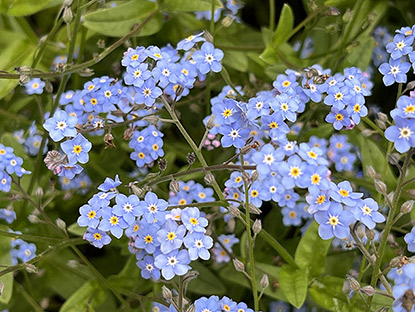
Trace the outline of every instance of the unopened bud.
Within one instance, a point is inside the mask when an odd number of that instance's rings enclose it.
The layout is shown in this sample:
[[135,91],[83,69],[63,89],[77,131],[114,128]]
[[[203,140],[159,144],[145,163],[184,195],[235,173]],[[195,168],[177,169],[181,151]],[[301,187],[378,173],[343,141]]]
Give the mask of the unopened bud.
[[209,31],[205,30],[204,32],[204,36],[206,40],[207,41],[211,43],[213,43],[213,37],[211,33]]
[[386,195],[386,197],[389,203],[392,203],[394,198],[394,191],[392,191]]
[[144,190],[140,188],[133,184],[132,186],[131,184],[131,188],[133,192],[137,197],[142,198],[143,198],[145,194]]
[[236,222],[234,218],[230,218],[227,223],[226,226],[226,231],[231,233],[234,232],[236,224]]
[[245,171],[242,174],[242,178],[244,182],[244,183],[249,184],[251,181],[251,177],[249,173]]
[[364,137],[370,137],[373,133],[373,131],[369,129],[365,129],[361,131],[361,135]]
[[72,22],[73,18],[73,14],[71,8],[67,6],[67,7],[64,8],[63,18],[62,16],[63,21],[67,24],[70,24]]
[[390,164],[395,165],[395,166],[399,164],[400,155],[396,153],[391,153],[393,154],[388,154],[388,160]]
[[209,131],[210,130],[215,126],[214,120],[215,116],[213,115],[211,115],[207,122],[206,127]]
[[257,219],[254,222],[254,223],[252,227],[252,231],[253,229],[254,234],[258,234],[261,230],[262,229],[262,225],[261,220]]
[[344,14],[343,14],[342,18],[345,23],[349,22],[351,19],[353,15],[353,11],[352,11],[348,8]]
[[194,152],[190,152],[192,153],[188,153],[186,158],[189,165],[192,165],[195,161],[196,158]]
[[246,155],[252,148],[251,145],[246,145],[242,147],[240,151],[241,156],[242,155]]
[[329,9],[327,11],[327,15],[330,16],[337,16],[341,14],[341,13],[337,8],[333,7],[329,7]]
[[191,281],[191,280],[195,279],[199,276],[199,272],[194,270],[192,271],[190,271],[184,275],[183,282],[187,282],[186,283]]
[[380,129],[384,130],[386,129],[386,125],[384,121],[383,123],[383,121],[379,119],[375,119],[375,123],[377,124]]
[[104,49],[106,48],[106,44],[104,39],[99,39],[97,42],[97,44],[98,48],[103,49]]
[[158,161],[159,169],[162,171],[166,170],[167,166],[167,160],[164,158],[163,158]]
[[42,298],[40,302],[40,307],[43,309],[41,310],[45,310],[49,307],[50,301],[51,300],[47,297],[43,297],[45,298]]
[[29,222],[35,224],[39,223],[40,221],[39,217],[36,215],[32,214],[31,213],[28,217]]
[[188,312],[195,312],[196,310],[195,305],[193,304],[185,311]]
[[181,96],[184,90],[184,87],[183,86],[179,84],[176,89],[175,93],[176,97],[177,97]]
[[66,6],[71,6],[72,2],[72,0],[64,0],[63,5]]
[[43,188],[41,187],[39,187],[37,188],[35,193],[36,197],[41,198],[43,197],[44,193]]
[[177,194],[180,190],[180,186],[177,180],[172,180],[169,185],[169,190]]
[[357,236],[361,239],[363,239],[365,235],[365,232],[364,227],[358,227],[356,231]]
[[30,77],[28,75],[22,74],[24,75],[20,75],[19,79],[19,83],[23,85],[28,83],[30,81]]
[[368,165],[369,166],[366,166],[367,175],[371,178],[374,179],[376,176],[376,172],[374,168],[372,166]]
[[153,125],[157,125],[159,121],[159,117],[155,116],[147,116],[142,119],[149,122],[149,123]]
[[235,268],[238,272],[243,272],[245,271],[244,266],[244,265],[241,261],[237,259],[233,259],[233,263]]
[[236,207],[232,205],[229,205],[228,209],[232,215],[236,216],[234,217],[239,217],[240,215],[240,210]]
[[162,287],[162,295],[165,300],[170,301],[171,301],[173,297],[172,294],[171,290],[164,285]]
[[4,290],[4,283],[0,281],[0,296],[3,294]]
[[56,222],[57,225],[60,229],[65,230],[66,230],[66,224],[62,219],[58,218],[57,217]]
[[413,200],[409,200],[405,202],[404,202],[401,207],[401,212],[404,214],[410,213],[413,208],[415,201]]
[[257,170],[254,170],[251,176],[251,178],[253,182],[257,180],[259,178],[259,174]]
[[354,291],[359,291],[360,289],[360,285],[358,281],[354,278],[348,274],[347,279],[349,283],[350,289],[352,289]]
[[376,233],[373,229],[367,229],[366,232],[366,237],[371,241],[373,241],[375,237]]
[[377,116],[379,119],[380,120],[384,122],[387,122],[388,121],[388,117],[385,113],[381,112],[379,112],[378,111]]
[[365,286],[360,289],[362,293],[366,294],[368,296],[373,296],[375,294],[375,290],[372,286],[368,285],[369,286]]
[[386,194],[387,192],[387,188],[386,184],[382,181],[378,180],[380,179],[375,179],[374,183],[375,187],[375,188],[378,192],[382,194]]
[[94,75],[94,70],[89,68],[82,68],[84,69],[80,69],[77,73],[82,77],[89,77]]
[[45,88],[46,92],[51,93],[53,93],[53,87],[52,83],[48,80],[46,80],[45,83]]
[[132,127],[128,128],[124,131],[123,139],[127,141],[130,140],[134,132],[134,128],[130,128]]
[[205,183],[209,185],[212,185],[214,183],[215,179],[212,173],[208,172],[205,176],[204,179]]
[[249,203],[249,210],[251,213],[258,214],[258,215],[261,214],[262,211],[254,205],[251,203]]
[[263,275],[260,281],[260,286],[264,289],[268,287],[269,285],[269,279],[267,274],[263,274]]
[[391,261],[390,260],[389,267],[394,268],[398,267],[399,266],[401,261],[401,257],[400,256],[396,256],[398,257],[394,257]]
[[30,273],[37,273],[39,272],[38,268],[35,265],[27,263],[26,262],[25,267],[27,272]]
[[223,18],[221,23],[223,27],[227,28],[227,27],[231,26],[231,25],[235,19],[235,17],[230,15],[229,15],[224,18]]

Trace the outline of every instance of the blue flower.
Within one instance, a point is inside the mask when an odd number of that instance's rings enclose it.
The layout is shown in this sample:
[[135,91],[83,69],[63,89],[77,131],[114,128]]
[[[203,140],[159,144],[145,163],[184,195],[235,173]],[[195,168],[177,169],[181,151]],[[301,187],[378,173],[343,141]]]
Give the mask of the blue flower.
[[301,188],[307,187],[306,172],[306,167],[307,167],[306,163],[301,160],[297,155],[294,155],[289,158],[287,162],[281,162],[278,168],[279,171],[283,177],[282,179],[282,183],[286,189],[292,188],[296,185]]
[[229,298],[225,296],[219,302],[220,308],[221,306],[222,311],[235,311],[237,303],[232,300]]
[[350,234],[349,226],[354,220],[352,213],[344,209],[340,203],[332,202],[328,210],[326,211],[317,211],[314,215],[315,219],[319,225],[318,233],[322,239],[329,239],[334,236],[341,239],[347,238]]
[[101,249],[104,245],[108,245],[111,241],[111,238],[106,232],[91,228],[88,228],[86,233],[84,234],[84,238],[96,247]]
[[109,206],[110,202],[111,199],[115,197],[115,192],[100,192],[98,193],[93,195],[93,197],[87,202],[92,206],[97,208],[104,207],[105,207]]
[[350,93],[350,89],[346,86],[338,84],[334,85],[336,86],[330,87],[329,87],[327,91],[327,95],[324,100],[324,103],[330,106],[332,106],[338,110],[342,110],[350,101],[351,97]]
[[288,75],[280,74],[278,75],[276,79],[273,83],[273,86],[281,93],[287,92],[288,88],[293,88],[297,86],[298,84],[296,81],[297,76],[293,73],[289,73]]
[[210,258],[210,254],[208,250],[213,246],[213,240],[211,237],[207,236],[202,233],[198,232],[192,232],[194,233],[189,233],[185,236],[183,240],[184,244],[188,250],[190,259],[193,260],[200,258],[204,260],[208,260]]
[[339,203],[342,203],[348,206],[352,207],[356,205],[356,200],[362,197],[364,193],[361,193],[353,192],[350,182],[346,181],[342,181],[344,182],[340,182],[337,186],[335,183],[331,182],[330,189],[331,187],[331,191],[330,195],[332,199]]
[[0,219],[6,220],[5,221],[9,224],[11,224],[15,219],[16,221],[16,214],[14,210],[12,209],[4,208],[6,209],[0,209]]
[[77,131],[75,128],[78,118],[73,116],[68,115],[65,111],[57,110],[51,118],[47,119],[43,125],[44,128],[48,131],[50,136],[56,143],[65,137],[74,137],[77,135]]
[[157,195],[156,194],[152,192],[148,192],[145,197],[144,201],[141,201],[140,204],[141,209],[144,211],[144,219],[149,223],[159,222],[162,223],[164,222],[165,211],[168,205],[166,201],[162,199],[158,199]]
[[27,94],[31,95],[32,94],[41,94],[43,93],[43,89],[45,85],[45,82],[42,81],[38,78],[34,78],[31,80],[25,85]]
[[252,160],[257,166],[256,170],[257,170],[261,177],[266,176],[269,172],[277,170],[280,164],[280,162],[284,157],[283,153],[276,150],[272,144],[267,144],[262,147],[261,151],[255,152],[252,156]]
[[102,218],[98,228],[100,230],[106,231],[110,231],[117,239],[121,238],[124,229],[128,227],[128,225],[125,220],[121,217],[116,215],[111,207],[104,207],[101,212]]
[[326,190],[330,189],[330,184],[328,179],[327,178],[328,172],[328,168],[324,166],[308,166],[306,169],[306,177],[309,177],[307,185],[308,189],[310,193],[316,193],[322,190]]
[[59,174],[57,175],[60,176],[66,177],[69,179],[73,179],[75,176],[76,175],[80,173],[85,169],[81,167],[81,166],[77,164],[71,165],[67,164],[69,165],[61,165],[60,168],[61,170]]
[[404,55],[406,55],[411,52],[412,52],[412,44],[414,40],[414,37],[410,36],[411,37],[406,37],[402,34],[398,34],[394,36],[393,42],[388,43],[386,46],[387,52],[391,54],[391,58],[394,60],[399,59]]
[[356,220],[360,221],[364,224],[370,229],[374,229],[377,223],[381,223],[385,221],[385,217],[377,211],[378,209],[378,205],[376,201],[371,198],[367,198],[363,200],[357,200],[357,204],[351,210]]
[[163,88],[166,88],[172,81],[172,77],[177,74],[175,70],[177,67],[174,63],[170,63],[165,60],[158,61],[156,67],[152,70],[152,74],[155,80],[158,81],[158,85]]
[[141,270],[141,276],[146,279],[148,279],[152,278],[156,280],[160,279],[160,270],[155,267],[154,263],[154,259],[152,256],[146,255],[143,260],[137,261],[137,265]]
[[199,71],[203,74],[207,74],[211,70],[216,73],[221,71],[222,67],[220,62],[223,58],[224,54],[220,49],[215,49],[212,43],[206,42],[202,45],[201,49],[193,53],[192,57],[195,62],[196,60],[196,65]]
[[194,302],[196,310],[196,312],[208,311],[211,312],[221,312],[221,309],[219,304],[219,300],[218,296],[212,296],[208,298],[202,297],[198,299]]
[[116,189],[116,187],[122,184],[122,183],[119,178],[118,174],[117,173],[114,180],[108,177],[107,177],[101,185],[99,185],[98,190],[105,192]]
[[404,95],[400,96],[397,102],[397,108],[393,109],[390,113],[390,114],[394,120],[396,116],[398,116],[404,118],[415,118],[415,99]]
[[190,263],[190,259],[187,250],[180,250],[176,249],[165,255],[163,254],[156,256],[154,264],[157,268],[161,269],[163,277],[167,280],[171,280],[175,275],[182,276],[188,272],[192,268],[188,264]]
[[357,124],[361,123],[360,122],[361,117],[363,117],[367,116],[368,112],[368,110],[366,106],[364,106],[365,101],[363,97],[356,97],[356,103],[352,104],[347,107],[347,111],[352,120]]
[[294,225],[295,226],[299,226],[301,223],[301,218],[304,211],[303,210],[303,205],[298,205],[293,208],[291,208],[285,207],[281,209],[281,212],[283,216],[283,224],[286,226]]
[[351,123],[349,112],[345,109],[341,109],[341,110],[333,106],[330,113],[326,116],[325,121],[329,123],[333,123],[333,127],[337,130],[341,130],[344,127],[348,127],[352,124]]
[[262,200],[267,201],[272,200],[277,203],[280,199],[281,195],[284,191],[285,190],[282,184],[281,183],[281,178],[280,176],[276,176],[268,175],[262,182],[262,186],[259,191],[259,196]]
[[281,207],[288,206],[286,207],[292,208],[296,205],[296,201],[300,198],[299,194],[295,193],[292,189],[287,189],[282,193],[278,202],[278,205]]
[[156,86],[154,79],[150,78],[150,79],[146,80],[143,85],[139,88],[136,88],[136,92],[135,97],[136,102],[140,104],[144,104],[149,107],[153,105],[155,101],[162,93],[161,89]]
[[79,226],[84,227],[86,226],[92,228],[96,229],[98,226],[100,220],[101,214],[101,208],[96,208],[86,204],[79,208],[80,215],[82,216],[79,216],[77,222]]
[[402,83],[406,83],[407,79],[406,73],[408,72],[411,66],[410,63],[406,62],[401,63],[400,59],[395,60],[391,59],[390,58],[389,63],[384,63],[380,65],[379,70],[384,76],[383,81],[386,86],[390,86],[391,85],[395,82]]
[[160,246],[160,242],[157,239],[157,232],[158,232],[160,228],[156,225],[152,224],[146,224],[142,222],[141,222],[139,226],[138,232],[138,236],[135,241],[135,247],[142,249],[149,253],[154,253],[156,249],[156,248]]
[[195,43],[203,41],[206,41],[204,37],[201,36],[205,33],[203,32],[202,32],[196,35],[192,35],[178,42],[177,46],[177,50],[183,50],[187,51],[191,49],[194,45]]
[[212,188],[205,188],[200,184],[196,184],[194,190],[193,189],[194,200],[197,202],[206,202],[213,201],[215,200],[213,196],[214,191],[213,190]]
[[278,95],[275,97],[276,101],[271,102],[270,107],[275,111],[276,111],[280,112],[283,118],[283,119],[287,119],[292,122],[295,122],[297,118],[296,112],[299,108],[298,101],[295,97],[290,97],[288,94],[285,93]]
[[71,140],[66,141],[61,144],[62,150],[66,153],[68,157],[69,163],[74,164],[77,162],[84,164],[88,162],[89,158],[88,152],[92,149],[92,145],[82,134],[78,134],[76,137]]
[[406,119],[396,116],[394,119],[395,125],[388,127],[385,132],[385,136],[389,141],[394,142],[394,146],[397,151],[401,153],[408,151],[410,147],[415,147],[415,119]]
[[173,250],[178,249],[182,246],[184,236],[186,232],[186,228],[182,225],[178,226],[176,222],[172,220],[167,220],[164,225],[157,233],[157,238],[161,244],[160,249],[162,253],[167,254]]
[[181,219],[184,225],[188,231],[192,232],[194,232],[192,231],[205,233],[206,232],[205,228],[208,224],[208,222],[206,218],[200,216],[200,211],[198,208],[194,207],[189,207],[184,209],[183,210],[181,214]]
[[270,139],[277,138],[282,135],[288,134],[290,130],[288,126],[283,122],[283,118],[281,113],[279,112],[274,112],[272,115],[262,116],[261,119],[263,125],[262,125],[261,129],[270,131],[269,132],[269,136],[272,138]]
[[308,209],[306,210],[311,214],[313,214],[318,211],[327,211],[330,206],[331,202],[330,201],[329,193],[325,191],[320,192],[316,193],[311,193],[306,196],[306,200],[309,205]]
[[127,67],[127,72],[125,76],[124,75],[124,80],[126,85],[133,85],[137,87],[142,87],[142,86],[146,80],[150,78],[152,74],[149,70],[147,70],[148,66],[146,63],[142,63],[136,67]]
[[256,97],[249,99],[247,106],[247,118],[252,121],[256,119],[257,117],[267,115],[269,114],[269,106],[270,108],[269,102],[273,100],[269,97],[265,95],[261,95]]
[[409,252],[415,252],[415,228],[414,226],[411,230],[411,232],[405,235],[404,239],[408,246],[407,247]]
[[242,148],[245,144],[246,138],[247,140],[250,132],[251,131],[242,124],[238,122],[235,122],[229,125],[223,125],[218,129],[219,133],[223,134],[223,136],[221,140],[222,146],[226,148],[227,147],[233,146],[237,148]]
[[135,217],[143,216],[143,211],[140,209],[138,196],[134,195],[130,195],[129,197],[123,194],[117,194],[115,198],[117,204],[113,208],[113,213],[119,216],[122,216],[129,226],[135,221]]
[[147,56],[145,52],[145,48],[140,46],[134,49],[130,47],[124,54],[121,63],[123,66],[134,67],[138,67],[142,62],[146,60]]
[[243,185],[242,174],[238,171],[234,171],[233,173],[232,171],[230,178],[225,182],[225,186],[229,188],[237,188]]

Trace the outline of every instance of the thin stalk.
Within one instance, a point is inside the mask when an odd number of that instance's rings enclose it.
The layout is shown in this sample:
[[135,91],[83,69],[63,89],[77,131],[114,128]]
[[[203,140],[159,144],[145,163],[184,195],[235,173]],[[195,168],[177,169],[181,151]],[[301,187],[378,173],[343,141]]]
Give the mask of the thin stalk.
[[[255,312],[259,312],[259,304],[257,287],[256,283],[255,268],[254,248],[254,244],[251,231],[251,225],[249,203],[249,189],[248,182],[244,179],[245,203],[245,215],[246,229],[248,244],[249,263],[251,280],[252,289],[254,301],[254,306]],[[244,161],[243,155],[241,155],[241,162],[243,165]]]
[[276,16],[275,9],[275,0],[269,0],[269,27],[271,32],[274,32],[275,26],[275,20]]
[[179,291],[178,304],[178,308],[179,308],[178,312],[183,312],[183,305],[184,289],[183,291],[184,281],[183,276],[180,276],[179,281]]

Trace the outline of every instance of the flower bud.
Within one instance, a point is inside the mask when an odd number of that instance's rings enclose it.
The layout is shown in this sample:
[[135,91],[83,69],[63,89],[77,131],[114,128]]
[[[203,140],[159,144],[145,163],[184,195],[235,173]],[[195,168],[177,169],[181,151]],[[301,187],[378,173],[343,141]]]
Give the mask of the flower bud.
[[30,273],[37,273],[39,272],[38,268],[34,265],[29,263],[25,263],[25,267],[27,272]]
[[249,173],[245,171],[242,174],[242,178],[244,182],[244,183],[249,184],[251,181],[251,177]]
[[164,158],[158,160],[159,169],[162,171],[166,170],[167,166],[167,160]]
[[43,197],[44,193],[43,188],[41,187],[39,187],[37,188],[35,193],[36,197],[41,198]]
[[190,152],[192,153],[188,153],[186,158],[189,165],[192,165],[195,161],[196,158],[194,152]]
[[230,218],[232,219],[229,219],[226,225],[226,231],[231,233],[234,232],[236,224],[236,222],[234,218]]
[[62,16],[63,21],[67,24],[70,24],[72,22],[73,18],[73,14],[71,8],[68,6],[64,8],[63,18]]
[[35,224],[39,223],[40,221],[39,217],[38,216],[34,214],[30,214],[28,217],[29,222]]
[[190,271],[184,275],[183,282],[187,282],[186,283],[191,281],[191,280],[195,279],[199,276],[199,272],[194,270]]
[[369,286],[365,286],[360,289],[362,293],[366,294],[368,296],[373,296],[375,294],[375,290],[372,286],[368,285]]
[[375,119],[375,123],[377,124],[380,129],[384,130],[386,129],[386,125],[384,121],[383,123],[383,121],[379,119]]
[[0,281],[0,296],[3,294],[4,290],[4,283]]
[[209,31],[205,30],[204,32],[204,36],[206,40],[207,41],[211,43],[213,43],[213,37],[211,33]]
[[387,188],[386,184],[378,179],[375,179],[374,183],[375,187],[375,188],[379,193],[383,194],[383,195],[387,193]]
[[395,166],[399,164],[400,155],[397,153],[391,153],[393,154],[388,154],[388,160],[390,164],[395,165]]
[[410,213],[413,208],[415,201],[413,200],[409,200],[405,202],[404,202],[401,207],[401,212],[404,214]]
[[236,216],[234,217],[239,217],[240,215],[240,210],[236,207],[232,205],[229,205],[228,209],[232,215]]
[[45,298],[42,298],[40,302],[40,307],[43,309],[41,310],[45,310],[49,307],[50,301],[51,300],[47,297],[43,297]]
[[370,241],[374,240],[376,234],[377,233],[373,230],[366,229],[366,236]]
[[364,238],[365,234],[364,227],[358,227],[356,231],[357,236],[362,240]]
[[127,128],[124,132],[123,139],[127,141],[130,140],[134,132],[134,128],[130,127],[131,128]]
[[142,198],[143,198],[145,194],[144,190],[140,188],[133,184],[132,186],[131,184],[131,188],[133,192],[137,197]]
[[171,301],[173,297],[172,294],[171,290],[169,289],[164,285],[162,287],[162,295],[165,300],[170,301]]
[[112,147],[116,147],[114,143],[114,138],[112,134],[110,133],[108,133],[104,135],[105,150],[106,149]]
[[361,131],[361,135],[364,137],[370,137],[373,133],[373,131],[369,129],[364,129]]
[[83,68],[78,71],[78,74],[82,77],[89,77],[94,75],[94,70],[90,68]]
[[257,170],[254,170],[251,176],[251,178],[253,182],[257,180],[259,176],[259,174]]
[[98,48],[103,49],[104,49],[106,48],[106,44],[104,39],[99,39],[97,42],[97,44]]
[[235,19],[235,17],[230,15],[229,15],[224,18],[223,18],[221,23],[223,27],[227,28],[227,27],[231,26],[231,25]]
[[327,11],[327,15],[330,16],[337,16],[341,14],[341,12],[339,11],[340,10],[334,7],[329,7],[329,9]]
[[237,259],[233,259],[233,263],[236,270],[236,271],[240,272],[244,272],[245,271],[244,266],[244,265],[241,261]]
[[206,126],[207,129],[210,130],[215,126],[214,120],[215,116],[212,114],[208,120]]
[[29,82],[30,81],[30,77],[28,75],[22,74],[24,75],[20,75],[19,79],[19,83],[23,85]]
[[58,218],[57,217],[56,222],[57,225],[60,229],[65,230],[66,230],[66,224],[62,219]]
[[394,198],[394,191],[392,191],[386,195],[386,199],[387,197],[388,202],[392,203]]
[[184,87],[180,84],[179,84],[176,89],[175,93],[176,97],[177,97],[181,96],[184,90]]
[[379,119],[380,120],[384,122],[387,122],[388,121],[388,117],[385,113],[381,112],[379,112],[378,111],[377,116]]
[[177,180],[172,180],[169,185],[169,190],[177,194],[180,190],[180,186]]
[[254,223],[252,227],[252,231],[253,229],[254,234],[258,234],[261,230],[262,229],[262,225],[261,220],[257,219],[254,222]]
[[193,304],[185,311],[188,312],[195,312],[196,310],[195,305]]
[[401,257],[400,256],[396,256],[398,257],[394,257],[390,262],[389,265],[391,268],[395,268],[399,266],[401,261]]
[[366,166],[367,175],[371,178],[374,179],[376,176],[376,172],[374,168],[372,166],[368,165],[369,166]]
[[240,151],[241,156],[242,155],[246,155],[252,148],[251,145],[246,145],[242,147]]
[[205,176],[204,179],[205,183],[209,185],[212,185],[214,183],[215,179],[212,173],[208,172]]
[[53,93],[53,87],[52,83],[48,80],[46,80],[45,83],[45,88],[46,92],[51,93]]
[[72,4],[72,0],[64,0],[63,5],[64,6],[71,6]]
[[147,116],[142,119],[149,122],[149,123],[153,125],[157,125],[157,122],[158,124],[160,118],[156,116]]
[[264,289],[268,287],[269,285],[269,279],[267,274],[263,274],[263,275],[260,281],[260,286]]
[[257,214],[258,214],[258,215],[262,213],[262,211],[254,205],[251,203],[249,203],[249,209],[250,213]]
[[354,291],[359,291],[360,289],[360,285],[358,281],[354,278],[348,274],[347,279],[349,283],[350,289],[352,289]]

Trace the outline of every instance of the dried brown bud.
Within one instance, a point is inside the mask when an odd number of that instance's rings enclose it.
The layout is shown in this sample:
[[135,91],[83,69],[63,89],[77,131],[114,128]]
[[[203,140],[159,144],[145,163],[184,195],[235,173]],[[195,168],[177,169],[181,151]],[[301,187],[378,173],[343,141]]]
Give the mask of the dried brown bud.
[[58,218],[57,217],[56,222],[57,225],[60,229],[65,230],[66,230],[66,224],[62,219]]
[[123,139],[127,141],[130,140],[134,132],[134,128],[130,127],[131,128],[127,128],[124,132]]
[[374,230],[371,230],[367,229],[366,232],[366,236],[370,241],[374,240],[376,233]]
[[251,178],[253,182],[257,180],[259,178],[259,174],[257,170],[254,170],[251,176]]
[[337,16],[341,14],[341,13],[337,8],[333,7],[329,7],[329,9],[327,11],[327,15],[330,16]]
[[185,311],[188,312],[195,312],[196,310],[195,305],[193,304]]
[[19,79],[19,83],[23,85],[29,82],[30,81],[30,77],[28,75],[22,74],[24,75],[20,75]]
[[164,158],[163,158],[158,161],[159,169],[162,171],[166,170],[167,166],[167,160]]
[[205,183],[209,185],[212,185],[214,183],[215,179],[212,173],[208,172],[205,176],[204,179]]
[[386,129],[386,125],[385,122],[379,119],[375,119],[375,123],[377,124],[380,129],[384,130]]
[[53,93],[53,87],[52,83],[48,80],[46,80],[45,83],[45,88],[46,92],[51,93]]
[[190,152],[192,153],[188,153],[186,157],[188,164],[191,165],[195,162],[196,157],[194,153],[195,152]]
[[89,77],[94,75],[94,70],[89,68],[83,68],[85,69],[80,69],[78,72],[78,74],[82,77]]
[[111,147],[116,147],[114,143],[114,138],[112,134],[111,133],[107,133],[106,135],[105,133],[104,139],[105,145],[105,149],[107,149]]
[[387,122],[388,121],[388,117],[385,113],[381,112],[379,112],[378,111],[377,116],[379,119],[380,120],[384,122]]
[[145,196],[145,191],[142,189],[133,184],[132,186],[131,184],[131,188],[133,192],[137,197],[142,198]]

